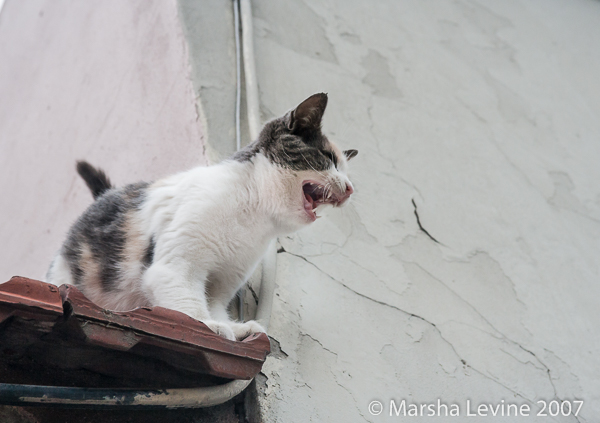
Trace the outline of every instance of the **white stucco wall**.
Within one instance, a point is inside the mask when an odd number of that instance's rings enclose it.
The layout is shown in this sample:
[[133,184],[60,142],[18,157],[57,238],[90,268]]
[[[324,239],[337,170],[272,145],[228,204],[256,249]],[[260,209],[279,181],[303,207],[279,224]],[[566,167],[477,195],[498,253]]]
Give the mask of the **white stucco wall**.
[[[506,419],[526,422],[577,421],[574,417],[536,417],[540,400],[585,400],[577,420],[584,422],[598,421],[600,410],[599,260],[600,252],[600,2],[589,0],[513,1],[399,1],[297,0],[282,2],[255,0],[254,5],[258,75],[264,118],[274,117],[314,92],[328,91],[330,100],[324,123],[325,132],[343,147],[361,151],[350,165],[356,193],[352,203],[296,235],[280,240],[286,252],[279,254],[278,287],[270,333],[282,349],[268,358],[259,386],[265,421],[306,422],[400,421],[389,416],[389,401],[459,403],[463,418],[442,421],[465,421],[467,398],[472,404],[508,402],[531,405],[533,416]],[[367,409],[373,399],[383,402],[383,413],[375,418]],[[434,242],[418,227],[413,199],[422,225],[439,243]],[[407,417],[401,421],[436,421],[433,417]],[[488,420],[472,416],[468,421]]]
[[60,246],[70,225],[92,201],[91,195],[75,171],[75,160],[84,159],[103,168],[116,185],[157,178],[206,162],[204,155],[204,127],[190,79],[190,69],[186,44],[175,0],[161,1],[31,1],[7,0],[0,16],[0,229],[0,282],[15,275],[42,278],[54,254]]

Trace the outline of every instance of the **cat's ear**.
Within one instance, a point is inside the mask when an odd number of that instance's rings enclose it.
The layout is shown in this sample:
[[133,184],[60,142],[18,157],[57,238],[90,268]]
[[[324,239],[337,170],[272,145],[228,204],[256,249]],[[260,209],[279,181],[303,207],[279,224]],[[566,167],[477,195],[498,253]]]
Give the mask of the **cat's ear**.
[[320,132],[322,118],[326,108],[328,99],[327,94],[323,93],[319,93],[311,96],[298,105],[290,114],[288,124],[288,128],[293,133],[298,134],[314,132]]
[[358,151],[354,149],[349,149],[351,150],[344,150],[343,152],[346,157],[346,158],[348,161],[350,160],[358,154]]

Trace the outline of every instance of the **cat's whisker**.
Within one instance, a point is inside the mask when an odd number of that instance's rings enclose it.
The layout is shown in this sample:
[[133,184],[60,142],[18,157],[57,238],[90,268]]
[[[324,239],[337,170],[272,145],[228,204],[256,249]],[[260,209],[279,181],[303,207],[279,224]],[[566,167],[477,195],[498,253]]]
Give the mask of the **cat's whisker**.
[[283,152],[290,162],[292,161],[291,157],[288,155],[286,150],[284,148]]
[[303,153],[300,153],[300,154],[304,159],[306,162],[311,168],[313,170],[324,178],[326,179],[327,178],[326,175],[321,172],[317,171],[306,158]]
[[324,189],[323,197],[325,200],[329,200],[333,196],[333,192],[332,188],[330,184],[328,184]]

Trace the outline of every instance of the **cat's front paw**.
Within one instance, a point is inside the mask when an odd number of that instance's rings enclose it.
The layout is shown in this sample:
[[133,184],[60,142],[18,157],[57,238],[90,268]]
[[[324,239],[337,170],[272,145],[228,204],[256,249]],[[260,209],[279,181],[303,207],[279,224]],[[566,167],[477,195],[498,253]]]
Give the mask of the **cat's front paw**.
[[242,323],[234,322],[231,323],[231,327],[237,340],[242,340],[252,334],[257,333],[266,333],[266,331],[260,324],[253,320]]
[[234,332],[230,326],[230,325],[224,322],[217,321],[211,320],[203,321],[203,323],[207,326],[214,332],[220,336],[229,340],[235,341],[236,337]]

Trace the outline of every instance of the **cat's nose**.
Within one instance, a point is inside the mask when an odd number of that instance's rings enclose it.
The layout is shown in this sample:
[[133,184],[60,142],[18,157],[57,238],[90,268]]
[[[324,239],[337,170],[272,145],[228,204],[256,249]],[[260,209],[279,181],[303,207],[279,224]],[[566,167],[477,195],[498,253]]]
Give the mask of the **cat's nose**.
[[353,188],[351,184],[347,183],[346,185],[346,189],[345,196],[348,197],[354,192]]
[[338,204],[341,205],[346,202],[349,197],[353,194],[354,190],[351,184],[350,183],[346,183],[346,188],[345,192],[341,198],[339,200]]

